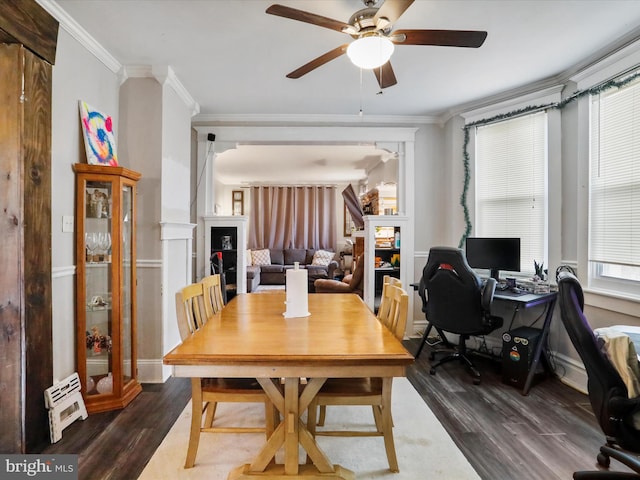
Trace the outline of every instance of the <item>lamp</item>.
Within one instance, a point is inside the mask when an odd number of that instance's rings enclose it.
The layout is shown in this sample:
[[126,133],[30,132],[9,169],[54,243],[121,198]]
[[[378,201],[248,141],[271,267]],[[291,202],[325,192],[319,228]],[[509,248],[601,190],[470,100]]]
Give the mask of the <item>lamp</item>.
[[352,42],[347,49],[347,54],[353,64],[363,69],[373,69],[384,65],[390,58],[394,50],[394,44],[386,37],[376,34],[364,36]]

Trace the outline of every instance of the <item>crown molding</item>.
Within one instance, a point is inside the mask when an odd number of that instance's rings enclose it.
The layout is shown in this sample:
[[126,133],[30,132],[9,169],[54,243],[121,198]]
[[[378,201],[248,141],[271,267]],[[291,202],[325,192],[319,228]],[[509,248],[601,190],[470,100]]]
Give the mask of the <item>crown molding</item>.
[[163,86],[167,85],[171,87],[191,112],[191,116],[197,115],[200,109],[199,105],[189,93],[177,76],[171,66],[167,65],[154,66],[146,65],[127,65],[122,67],[119,73],[122,83],[129,78],[154,78]]
[[48,13],[58,20],[59,24],[66,31],[110,70],[114,73],[118,74],[122,67],[119,61],[114,57],[93,37],[53,0],[36,0]]
[[402,124],[407,125],[440,123],[439,118],[430,116],[405,116],[383,115],[342,115],[320,114],[200,114],[193,117],[193,122],[213,123],[213,122],[229,124],[236,123],[277,123],[288,124],[292,123],[301,124],[320,124],[325,123],[333,125],[338,123],[345,124],[381,124],[385,125],[394,124]]
[[483,107],[459,113],[465,120],[465,123],[472,123],[480,120],[484,118],[489,118],[501,114],[518,110],[533,105],[541,106],[556,103],[561,100],[561,93],[565,85],[556,85],[545,89],[529,92],[529,93],[508,99]]
[[585,90],[597,84],[619,75],[620,73],[631,69],[636,68],[640,65],[640,39],[626,45],[615,51],[606,57],[573,75],[570,79],[576,83],[579,90]]

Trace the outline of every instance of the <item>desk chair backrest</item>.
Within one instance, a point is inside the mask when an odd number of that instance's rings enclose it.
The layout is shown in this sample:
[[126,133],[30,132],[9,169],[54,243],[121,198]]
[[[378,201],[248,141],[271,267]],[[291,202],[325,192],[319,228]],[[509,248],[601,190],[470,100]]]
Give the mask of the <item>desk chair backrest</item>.
[[181,338],[183,341],[204,325],[208,318],[205,311],[204,302],[204,292],[202,283],[196,283],[185,286],[177,292],[175,297],[176,303],[176,311],[178,326]]
[[207,318],[219,312],[224,306],[223,296],[222,291],[221,278],[220,274],[205,276],[201,281],[203,288],[205,313]]
[[590,325],[583,312],[584,304],[584,297],[580,283],[572,273],[566,271],[558,272],[557,282],[558,282],[561,317],[571,341],[584,364],[588,377],[588,394],[593,411],[605,435],[612,437],[624,448],[638,452],[640,448],[640,433],[629,425],[626,416],[632,413],[628,407],[622,407],[630,402],[625,384],[611,363],[602,351]]
[[488,279],[483,293],[483,282],[468,264],[462,249],[447,247],[434,247],[430,249],[428,260],[420,282],[419,291],[423,304],[423,310],[429,323],[435,327],[456,334],[479,335],[485,333],[490,333],[490,329],[495,327],[490,321],[490,311],[495,285],[495,279]]

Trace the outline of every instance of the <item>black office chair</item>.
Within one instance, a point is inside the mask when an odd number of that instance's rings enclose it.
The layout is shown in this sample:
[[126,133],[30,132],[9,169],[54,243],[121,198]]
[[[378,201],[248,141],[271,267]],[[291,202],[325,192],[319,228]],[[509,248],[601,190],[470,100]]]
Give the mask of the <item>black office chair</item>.
[[[458,345],[451,354],[431,365],[430,373],[435,375],[435,369],[444,363],[457,359],[467,365],[473,376],[473,384],[480,384],[480,374],[471,361],[466,346],[466,340],[471,336],[487,334],[502,326],[503,318],[490,314],[496,282],[493,278],[488,279],[484,285],[480,278],[467,263],[463,250],[449,247],[434,247],[430,249],[427,263],[424,268],[419,288],[419,293],[423,303],[423,307],[428,323],[440,332],[448,332],[459,335]],[[432,353],[430,359],[436,356]]]
[[223,303],[226,305],[228,301],[227,294],[226,281],[226,277],[223,266],[223,261],[221,252],[213,252],[210,257],[210,269],[211,275],[220,274],[220,285],[223,299]]
[[[640,472],[640,460],[636,454],[640,453],[640,431],[633,427],[631,416],[640,410],[640,398],[629,399],[627,389],[621,377],[602,351],[592,329],[583,313],[584,301],[583,293],[580,283],[572,273],[567,271],[560,271],[557,275],[561,316],[564,325],[575,348],[583,362],[588,376],[588,395],[595,416],[606,438],[606,444],[602,446],[597,456],[598,464],[608,469],[611,457],[617,459],[636,472]],[[613,472],[600,470],[591,472],[575,472],[573,478],[577,480],[639,478],[638,473],[622,472]]]

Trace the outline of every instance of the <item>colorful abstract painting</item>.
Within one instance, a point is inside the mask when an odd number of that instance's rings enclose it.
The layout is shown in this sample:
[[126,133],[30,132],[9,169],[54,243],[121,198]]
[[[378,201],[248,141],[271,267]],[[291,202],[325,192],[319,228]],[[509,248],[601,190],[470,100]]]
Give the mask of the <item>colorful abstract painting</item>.
[[88,105],[86,102],[80,101],[80,112],[88,164],[118,166],[115,138],[113,128],[113,122],[111,116],[105,114]]

